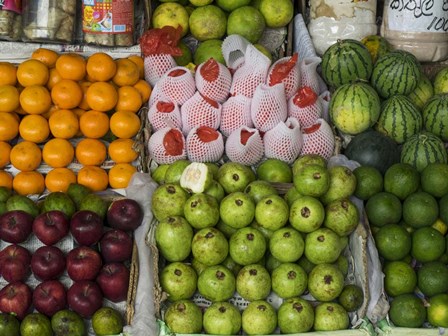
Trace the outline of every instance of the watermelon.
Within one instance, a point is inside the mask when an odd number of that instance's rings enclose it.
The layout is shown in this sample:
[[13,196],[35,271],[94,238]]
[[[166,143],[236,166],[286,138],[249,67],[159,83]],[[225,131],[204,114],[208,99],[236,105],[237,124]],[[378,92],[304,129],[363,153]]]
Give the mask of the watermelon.
[[378,119],[380,112],[380,98],[374,89],[367,83],[359,81],[354,83],[345,84],[336,89],[333,94],[330,101],[329,110],[330,118],[337,129],[346,134],[356,135],[373,126]]
[[422,74],[417,86],[408,96],[413,103],[421,110],[422,110],[426,103],[434,94],[434,89],[432,84],[428,77],[426,75]]
[[444,94],[438,94],[433,96],[427,103],[424,108],[422,112],[423,120],[423,126],[425,130],[434,134],[441,138],[444,141],[448,141],[448,93]]
[[412,165],[420,172],[430,163],[447,163],[448,156],[443,141],[435,135],[427,131],[423,131],[412,136],[403,143],[400,161],[403,163],[407,163]]
[[330,46],[325,52],[322,57],[322,61],[321,65],[323,78],[328,85],[333,88],[336,88],[344,84],[350,83],[356,80],[369,80],[373,68],[373,64],[371,56],[367,48],[359,41],[351,39],[343,39]]
[[377,60],[377,59],[391,51],[392,49],[388,41],[384,37],[377,35],[369,35],[362,38],[361,43],[362,43],[366,46],[370,53],[372,58],[373,64],[375,64]]
[[416,88],[421,76],[421,67],[416,57],[412,54],[403,50],[394,50],[380,57],[374,65],[371,77],[371,84],[377,91],[380,96],[386,99],[397,94],[404,95],[408,95]]
[[395,95],[383,102],[380,115],[377,123],[375,129],[385,135],[390,137],[399,144],[403,143],[409,137],[419,132],[422,128],[423,122],[421,113],[408,97],[401,95]]

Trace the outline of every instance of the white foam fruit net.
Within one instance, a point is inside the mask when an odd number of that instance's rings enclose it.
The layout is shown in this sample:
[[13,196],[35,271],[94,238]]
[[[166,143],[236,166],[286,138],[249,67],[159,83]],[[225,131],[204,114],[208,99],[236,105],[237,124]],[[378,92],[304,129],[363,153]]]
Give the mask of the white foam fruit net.
[[327,159],[331,157],[334,151],[335,139],[330,125],[326,121],[322,119],[318,119],[316,123],[312,126],[308,128],[302,130],[304,143],[301,151],[300,155],[313,154],[317,154]]
[[331,94],[329,90],[324,90],[319,96],[319,98],[318,98],[321,104],[322,108],[322,116],[325,121],[330,122],[329,111],[329,106],[330,102]]
[[180,109],[178,105],[167,99],[165,101],[161,100],[155,103],[149,108],[148,113],[148,121],[151,126],[153,131],[157,131],[161,129],[166,127],[170,127],[181,128],[182,126],[180,111]]
[[229,97],[227,101],[223,103],[222,108],[221,117],[220,130],[223,135],[227,137],[235,130],[243,126],[253,128],[253,124],[251,116],[251,98],[246,97],[242,95],[238,95],[236,96]]
[[291,165],[299,155],[303,145],[303,137],[300,128],[299,121],[295,118],[288,118],[285,122],[281,122],[275,127],[265,133],[263,139],[266,158],[275,158],[286,162]]
[[209,98],[202,95],[198,91],[186,102],[181,107],[182,131],[186,136],[193,128],[201,126],[207,126],[217,130],[220,126],[222,105],[219,103]]
[[284,84],[286,97],[288,99],[292,97],[297,90],[300,85],[300,64],[298,60],[298,55],[299,54],[295,53],[291,56],[284,57],[278,60],[270,67],[269,72],[267,78],[267,84],[272,86],[281,82]]
[[317,72],[317,67],[321,62],[321,58],[317,56],[312,57],[307,57],[301,60],[299,64],[300,64],[300,86],[308,86],[312,88],[316,93],[320,94],[320,83],[319,76]]
[[287,102],[283,82],[272,86],[265,84],[260,84],[256,89],[251,104],[251,115],[254,126],[262,132],[265,132],[275,127],[280,122],[286,120],[288,111],[287,110]]
[[224,142],[222,134],[218,131],[210,127],[205,126],[201,126],[192,129],[189,133],[186,139],[186,146],[188,159],[193,162],[217,162],[222,156],[224,152]]
[[233,34],[228,36],[224,39],[221,47],[224,59],[228,68],[234,71],[238,68],[244,64],[245,59],[245,55],[248,45],[251,44],[248,40],[241,36],[237,34]]
[[243,126],[230,134],[226,141],[225,148],[225,152],[227,156],[231,161],[250,166],[256,164],[263,158],[264,152],[263,140],[262,139],[259,130]]
[[288,116],[293,117],[298,119],[300,124],[302,128],[306,128],[312,126],[316,121],[316,120],[322,116],[322,104],[320,99],[316,92],[312,88],[305,86],[303,86],[298,89],[293,97],[289,99],[288,104]]
[[154,55],[149,55],[144,58],[145,79],[153,88],[161,77],[169,70],[177,65],[172,55],[166,54],[152,54]]
[[178,160],[187,158],[186,151],[185,139],[180,129],[176,128],[166,127],[152,134],[148,142],[148,149],[149,157],[159,164],[170,164]]
[[228,68],[224,65],[211,58],[209,60],[199,65],[196,71],[195,76],[196,88],[201,94],[209,98],[217,101],[221,103],[225,101],[229,94],[232,81],[232,77]]

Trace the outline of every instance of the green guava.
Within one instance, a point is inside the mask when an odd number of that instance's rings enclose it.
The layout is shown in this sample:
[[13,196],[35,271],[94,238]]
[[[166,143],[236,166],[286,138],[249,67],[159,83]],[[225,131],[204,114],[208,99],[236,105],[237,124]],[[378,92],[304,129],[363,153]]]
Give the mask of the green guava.
[[310,303],[306,300],[298,297],[294,297],[283,301],[281,305],[278,310],[278,325],[282,334],[288,334],[303,333],[309,331],[313,327],[314,319],[314,309]]
[[300,296],[304,293],[307,288],[308,280],[308,275],[302,267],[295,263],[281,263],[272,273],[272,289],[280,298],[287,299]]
[[317,300],[326,302],[331,301],[335,299],[339,296],[343,289],[344,285],[344,277],[342,273],[336,265],[330,264],[320,264],[315,266],[309,274],[308,281],[308,289],[311,295]]
[[316,164],[325,167],[327,166],[327,162],[325,158],[317,154],[305,154],[307,155],[300,156],[295,160],[292,167],[293,175],[297,175],[300,170],[305,166],[311,164]]
[[227,19],[226,15],[223,10],[219,7],[212,4],[209,5],[198,7],[190,14],[189,21],[190,32],[193,37],[199,41],[203,41],[213,39],[221,39],[225,35],[227,26]]
[[265,20],[263,16],[260,11],[255,8],[251,6],[246,5],[238,8],[234,10],[229,14],[227,22],[227,35],[237,34],[242,36],[246,39],[253,44],[258,42],[260,39],[266,26]]
[[357,206],[349,199],[338,199],[327,204],[325,208],[325,218],[323,224],[326,227],[334,231],[340,236],[347,236],[354,231],[358,224],[360,219],[359,212]]
[[213,180],[209,186],[204,191],[204,193],[213,197],[220,203],[225,196],[225,192],[223,188],[217,181]]
[[178,160],[171,164],[169,166],[166,170],[165,175],[165,183],[180,183],[180,179],[185,168],[190,165],[191,161],[184,159],[180,160]]
[[225,236],[218,230],[214,228],[210,227],[211,228],[205,228],[197,231],[193,238],[192,243],[192,253],[193,257],[205,265],[210,266],[217,265],[224,261],[228,254],[229,250],[229,245],[227,240]]
[[304,251],[305,247],[305,243],[300,232],[289,226],[276,230],[273,234],[269,242],[269,250],[271,254],[281,262],[294,262],[298,260],[302,255]]
[[207,299],[213,302],[217,302],[226,301],[230,299],[234,294],[236,287],[236,282],[234,274],[228,269],[222,265],[215,265],[207,268],[199,275],[197,284],[199,293]]
[[235,306],[228,302],[215,302],[205,310],[203,317],[203,325],[204,329],[207,334],[224,335],[237,335],[241,328],[241,323],[242,318],[240,312]]
[[176,301],[186,299],[192,297],[196,290],[197,274],[193,267],[181,262],[173,262],[164,267],[160,275],[160,283],[163,291],[167,293],[169,300],[173,302]]
[[267,246],[266,240],[263,235],[260,231],[252,227],[243,227],[245,228],[238,229],[231,237],[229,241],[229,252],[231,256],[234,261],[241,265],[246,265],[258,263],[263,257],[265,253]]
[[151,173],[151,176],[154,181],[160,185],[165,183],[165,175],[167,170],[170,165],[168,164],[160,164],[162,165],[158,165]]
[[330,185],[330,176],[327,168],[317,164],[309,164],[304,166],[294,175],[293,180],[294,185],[297,190],[300,194],[315,197],[320,197],[325,194],[328,190]]
[[271,278],[269,273],[266,268],[259,264],[251,264],[243,267],[239,272],[236,278],[236,289],[239,295],[243,298],[249,301],[252,301],[264,299],[268,296],[271,291]]
[[241,265],[240,265],[233,260],[230,255],[227,255],[226,259],[220,264],[226,267],[230,270],[232,271],[235,276],[236,277],[243,266]]
[[203,318],[201,310],[196,304],[189,300],[181,300],[171,304],[165,313],[164,319],[167,325],[171,332],[175,333],[186,334],[193,334],[200,333],[202,329],[203,324],[202,323]]
[[283,263],[273,256],[272,254],[268,253],[266,259],[265,266],[269,273],[272,274],[273,271]]
[[186,190],[193,193],[200,193],[209,187],[213,179],[213,176],[207,165],[204,163],[194,162],[186,166],[181,175],[179,182],[182,187]]
[[253,221],[255,214],[255,210],[256,208],[254,202],[251,197],[247,194],[240,191],[229,193],[221,202],[219,210],[220,217],[223,222],[228,225],[232,227],[237,229],[245,227],[249,225]]
[[326,204],[338,199],[349,198],[355,191],[357,182],[356,177],[353,173],[348,167],[342,166],[334,166],[327,169],[330,177],[330,184],[328,189],[326,193],[321,196],[321,201]]
[[266,181],[261,180],[257,180],[248,184],[244,191],[245,193],[249,194],[252,198],[254,200],[255,204],[259,202],[260,199],[266,196],[274,195],[278,195],[278,191],[272,185],[272,184]]
[[165,218],[158,223],[156,227],[155,236],[156,243],[159,251],[165,259],[171,262],[184,260],[191,254],[191,244],[193,237],[193,230],[190,224],[182,216],[171,216]]
[[304,252],[306,256],[311,262],[315,264],[330,263],[334,263],[338,258],[341,252],[341,240],[338,234],[331,230],[327,228],[322,227],[312,232],[307,234],[305,242],[305,250]]
[[271,304],[264,300],[257,300],[249,303],[245,310],[243,311],[242,316],[242,328],[245,333],[249,335],[268,335],[272,334],[277,326],[277,314],[275,310]]
[[295,188],[293,184],[287,191],[284,196],[285,201],[287,202],[290,207],[293,203],[293,202],[303,195],[298,192],[296,188]]
[[237,229],[233,227],[226,224],[220,219],[215,227],[217,229],[222,232],[227,239],[230,239],[231,235],[235,232],[237,231]]
[[190,196],[185,203],[184,208],[184,215],[186,219],[191,226],[196,229],[200,229],[215,226],[218,222],[220,218],[219,209],[219,205],[216,199],[213,197],[204,193],[197,193]]
[[288,221],[289,215],[289,207],[286,201],[281,196],[273,194],[275,195],[264,196],[256,205],[255,210],[255,218],[258,224],[263,227],[269,230],[275,231],[285,226]]
[[325,209],[323,205],[317,198],[310,196],[301,196],[296,199],[292,204],[290,208],[289,221],[292,227],[301,232],[309,233],[321,227],[324,221],[325,217]]
[[156,219],[160,221],[165,218],[169,216],[184,216],[184,205],[187,200],[191,195],[178,184],[166,183],[156,188],[151,199],[151,208],[154,215]]
[[250,167],[234,162],[226,162],[219,168],[218,173],[218,181],[222,186],[227,194],[234,192],[239,191],[243,192],[249,183],[256,180],[255,174]]
[[342,306],[337,303],[331,302],[324,302],[315,307],[315,315],[314,330],[319,331],[329,331],[344,330],[349,327],[349,317],[347,313]]

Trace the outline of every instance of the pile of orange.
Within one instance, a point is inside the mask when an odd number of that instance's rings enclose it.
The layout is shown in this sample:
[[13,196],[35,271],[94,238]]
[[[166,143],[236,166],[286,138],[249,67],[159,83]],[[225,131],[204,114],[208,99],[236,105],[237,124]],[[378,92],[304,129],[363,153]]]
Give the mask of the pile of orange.
[[[142,125],[137,112],[149,99],[152,89],[144,79],[144,67],[142,57],[135,55],[115,60],[108,54],[99,52],[87,57],[74,53],[61,54],[45,48],[39,48],[32,53],[31,57],[17,66],[8,62],[0,62],[0,186],[11,188],[20,195],[39,194],[47,188],[50,192],[67,190],[69,184],[75,182],[85,185],[95,191],[104,190],[109,187],[114,188],[123,188],[127,186],[131,176],[136,170],[132,163],[137,159],[138,154],[134,148],[134,138]],[[52,169],[42,174],[38,169],[43,162]],[[17,170],[15,175],[4,170],[9,163]],[[110,169],[102,168],[106,160],[110,160],[114,163]],[[75,172],[71,167],[75,162],[80,169]]]

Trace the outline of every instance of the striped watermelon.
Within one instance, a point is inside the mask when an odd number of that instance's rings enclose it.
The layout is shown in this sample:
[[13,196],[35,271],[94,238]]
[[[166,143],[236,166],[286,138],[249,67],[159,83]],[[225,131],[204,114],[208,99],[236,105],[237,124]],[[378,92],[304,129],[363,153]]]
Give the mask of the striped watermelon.
[[407,95],[411,93],[416,88],[421,76],[420,64],[414,55],[403,50],[395,50],[386,54],[377,60],[374,66],[371,78],[371,84],[377,91],[380,96],[387,99],[396,94]]
[[343,39],[345,40],[340,40],[328,48],[322,57],[322,61],[321,65],[323,78],[330,87],[336,88],[344,84],[349,83],[359,79],[369,80],[373,67],[372,58],[367,48],[359,41],[351,39]]
[[438,94],[432,97],[427,103],[424,108],[422,112],[424,129],[440,137],[444,141],[448,141],[448,93],[444,94]]
[[380,115],[377,123],[375,127],[377,131],[393,139],[399,144],[403,143],[409,137],[421,131],[423,123],[421,113],[408,97],[401,95],[396,95],[383,102]]
[[434,95],[434,89],[432,84],[428,77],[426,75],[422,74],[417,86],[408,96],[415,105],[421,110],[422,110],[427,101]]
[[334,125],[342,132],[347,134],[356,135],[373,126],[380,114],[380,100],[378,95],[374,89],[367,83],[361,82],[354,82],[356,83],[345,84],[336,89],[333,94],[330,101],[329,110],[330,117]]
[[420,172],[430,163],[436,162],[441,163],[447,163],[448,157],[443,141],[439,137],[429,132],[423,131],[410,137],[402,146],[401,158],[401,162],[410,164],[415,167]]
[[391,46],[387,40],[387,39],[381,36],[377,35],[369,35],[364,37],[361,41],[367,48],[372,56],[372,60],[374,64],[376,63],[377,59],[389,52],[391,51]]

